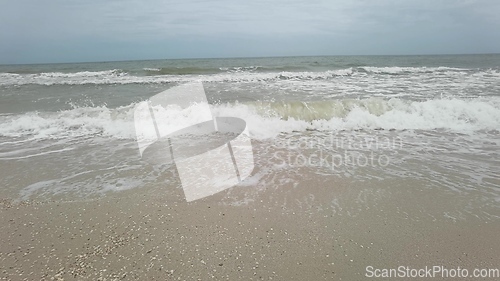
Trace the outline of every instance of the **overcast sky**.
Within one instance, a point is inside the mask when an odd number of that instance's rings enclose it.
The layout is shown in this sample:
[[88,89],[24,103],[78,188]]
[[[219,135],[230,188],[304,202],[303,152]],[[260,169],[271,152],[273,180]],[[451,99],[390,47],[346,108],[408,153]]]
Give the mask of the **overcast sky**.
[[500,1],[496,0],[273,0],[205,0],[151,1],[127,0],[45,0],[0,0],[0,63],[23,63],[185,58],[314,55],[422,54],[500,53]]

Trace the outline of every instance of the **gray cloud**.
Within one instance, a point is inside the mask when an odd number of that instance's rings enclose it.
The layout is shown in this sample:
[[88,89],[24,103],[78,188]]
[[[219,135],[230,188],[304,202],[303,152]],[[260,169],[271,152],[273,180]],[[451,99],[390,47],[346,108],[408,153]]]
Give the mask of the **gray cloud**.
[[269,1],[213,0],[207,1],[153,0],[149,1],[127,0],[98,1],[56,0],[43,1],[20,0],[16,1],[4,1],[0,13],[0,36],[4,39],[0,49],[0,62],[12,62],[115,59],[132,59],[161,57],[238,56],[294,54],[300,55],[323,54],[378,54],[480,52],[498,52],[500,47],[500,36],[497,31],[500,27],[500,0],[380,0],[376,1],[364,0],[349,1],[327,0],[281,0]]

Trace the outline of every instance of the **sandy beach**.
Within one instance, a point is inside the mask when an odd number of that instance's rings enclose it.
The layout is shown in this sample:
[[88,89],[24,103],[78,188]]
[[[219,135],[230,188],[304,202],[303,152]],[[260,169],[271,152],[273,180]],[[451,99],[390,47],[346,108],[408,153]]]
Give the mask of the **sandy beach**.
[[[239,187],[187,204],[181,191],[155,187],[128,191],[85,202],[35,202],[13,203],[5,200],[1,202],[0,231],[0,272],[3,280],[361,280],[366,278],[367,267],[380,268],[443,266],[447,268],[497,268],[500,262],[498,236],[500,225],[494,222],[490,223],[472,216],[459,219],[446,218],[441,214],[453,205],[455,199],[445,192],[437,190],[430,192],[411,180],[397,184],[388,180],[373,186],[358,186],[339,181],[326,186],[310,180],[296,185],[270,185],[246,203],[236,206],[234,198],[245,198],[252,187]],[[337,209],[324,203],[334,197],[341,203]]]
[[432,280],[500,280],[500,1],[472,0],[450,1],[417,0],[399,1],[188,1],[43,1],[2,1],[0,16],[0,281],[128,281],[213,281]]

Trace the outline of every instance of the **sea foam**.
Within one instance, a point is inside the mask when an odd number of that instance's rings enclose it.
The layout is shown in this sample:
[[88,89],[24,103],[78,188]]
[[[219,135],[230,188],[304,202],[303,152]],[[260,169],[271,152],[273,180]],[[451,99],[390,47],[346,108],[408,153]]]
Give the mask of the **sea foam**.
[[[323,102],[301,102],[293,101],[272,103],[268,102],[228,103],[211,105],[213,116],[230,116],[242,118],[247,122],[252,137],[259,139],[272,138],[282,133],[311,130],[343,130],[372,129],[399,130],[428,130],[441,129],[456,132],[468,133],[482,131],[500,130],[500,99],[495,97],[479,99],[436,99],[424,101],[411,101],[395,98],[387,100],[375,98],[357,100],[353,99],[332,100]],[[81,107],[58,112],[30,112],[16,115],[0,116],[0,136],[10,137],[57,138],[89,136],[97,135],[105,137],[124,139],[135,139],[133,114],[136,103],[117,108],[99,107]],[[169,126],[182,128],[183,124],[191,124],[198,119],[198,104],[185,109],[170,108],[163,117],[164,126]]]
[[69,73],[54,72],[33,74],[0,73],[0,84],[5,86],[14,85],[75,85],[98,84],[136,84],[159,83],[178,83],[195,81],[208,82],[247,82],[293,80],[323,80],[338,77],[351,76],[382,75],[388,74],[393,75],[427,75],[444,74],[451,77],[461,77],[467,74],[486,77],[500,77],[500,72],[496,69],[473,70],[468,69],[444,67],[367,67],[361,67],[319,71],[297,71],[281,70],[277,68],[267,71],[255,71],[259,67],[221,68],[219,73],[205,73],[199,70],[194,71],[189,69],[177,70],[187,72],[179,74],[172,70],[165,70],[158,68],[144,68],[152,75],[133,75],[124,70],[116,69],[101,71],[88,71]]

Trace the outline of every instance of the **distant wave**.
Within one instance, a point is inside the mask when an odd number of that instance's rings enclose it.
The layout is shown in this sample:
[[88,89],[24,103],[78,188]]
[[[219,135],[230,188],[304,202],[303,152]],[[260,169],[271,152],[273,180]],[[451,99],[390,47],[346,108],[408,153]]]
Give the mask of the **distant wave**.
[[468,69],[444,67],[360,67],[321,71],[287,71],[277,68],[245,67],[208,69],[198,68],[152,68],[144,69],[145,75],[132,74],[124,70],[117,69],[102,71],[89,71],[70,73],[55,72],[31,74],[0,73],[0,85],[25,85],[29,84],[42,85],[74,85],[97,84],[137,84],[183,82],[198,80],[204,82],[243,82],[289,80],[324,80],[333,79],[337,77],[350,76],[356,77],[384,75],[439,75],[453,77],[458,77],[470,74],[500,78],[500,69]]
[[[212,106],[213,115],[239,117],[247,121],[252,136],[259,139],[270,138],[284,132],[315,130],[393,129],[398,130],[428,130],[441,129],[457,132],[500,131],[500,97],[490,97],[486,99],[436,99],[424,101],[411,101],[395,98],[388,100],[373,98],[358,100],[348,99],[332,100],[320,102],[300,102],[296,101],[276,102],[257,102],[217,104]],[[0,116],[0,137],[60,138],[98,135],[122,139],[135,139],[133,118],[135,103],[120,108],[94,107],[82,107],[59,112],[31,112],[18,115]],[[163,120],[175,120],[168,126],[177,127],[182,126],[183,122],[190,125],[199,112],[196,105],[184,110],[170,110]]]
[[466,72],[472,69],[457,68],[447,67],[396,67],[398,66],[390,67],[375,67],[363,66],[356,69],[361,72],[373,73],[380,74],[393,74],[397,75],[400,74],[423,73],[429,73],[450,72]]
[[308,69],[303,67],[289,66],[278,67],[250,66],[241,66],[237,67],[216,67],[212,68],[194,67],[172,67],[150,68],[143,68],[147,75],[154,75],[152,76],[161,75],[204,75],[224,73],[236,73],[240,72],[255,73],[278,72],[287,71],[303,71]]
[[0,73],[0,85],[24,85],[28,84],[45,85],[59,85],[57,84],[66,85],[91,84],[105,84],[114,83],[110,80],[117,79],[126,80],[127,73],[118,69],[111,69],[113,70],[97,71],[89,71],[65,73],[61,72],[47,72],[32,74],[4,73]]
[[192,67],[163,67],[159,68],[144,68],[143,71],[144,69],[146,75],[154,75],[152,76],[161,75],[183,75],[208,74],[212,74],[224,72],[224,71],[218,68],[212,68]]

